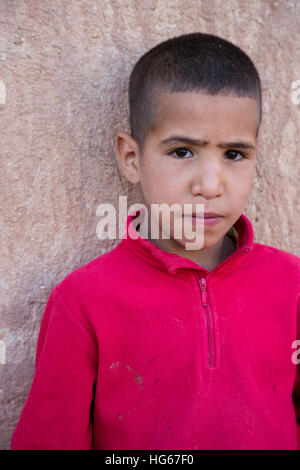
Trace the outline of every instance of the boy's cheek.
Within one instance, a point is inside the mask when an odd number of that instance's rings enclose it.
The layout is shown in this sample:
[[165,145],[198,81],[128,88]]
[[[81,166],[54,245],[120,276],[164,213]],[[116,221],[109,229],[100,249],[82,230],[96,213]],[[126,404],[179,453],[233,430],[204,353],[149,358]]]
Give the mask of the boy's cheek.
[[242,201],[245,201],[248,197],[253,185],[253,171],[249,171],[245,174],[243,174],[236,178],[234,182],[230,182],[228,186],[228,191],[233,194],[234,194],[235,199],[239,198],[241,202]]

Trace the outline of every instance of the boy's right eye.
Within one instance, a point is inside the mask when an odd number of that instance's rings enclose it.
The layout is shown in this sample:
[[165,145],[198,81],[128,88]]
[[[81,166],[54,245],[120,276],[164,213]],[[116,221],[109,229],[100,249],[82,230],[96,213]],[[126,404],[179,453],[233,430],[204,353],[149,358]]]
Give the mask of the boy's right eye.
[[189,152],[192,154],[193,157],[193,154],[189,149],[185,148],[178,148],[170,152],[167,153],[170,155],[175,155],[173,154],[177,153],[176,158],[184,159],[187,158],[191,158],[184,153]]

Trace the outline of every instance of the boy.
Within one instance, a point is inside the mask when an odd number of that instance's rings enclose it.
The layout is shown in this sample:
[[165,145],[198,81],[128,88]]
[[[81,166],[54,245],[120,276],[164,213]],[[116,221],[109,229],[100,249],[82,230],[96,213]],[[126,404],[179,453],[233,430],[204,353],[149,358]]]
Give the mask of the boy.
[[[35,374],[29,395],[12,438],[12,449],[268,449],[298,449],[300,378],[294,353],[299,337],[300,260],[295,255],[254,242],[251,222],[242,212],[250,193],[255,165],[258,132],[261,119],[261,87],[257,70],[247,55],[231,43],[213,35],[192,33],[167,40],[151,49],[137,62],[130,76],[129,93],[131,134],[120,131],[116,137],[116,151],[119,165],[130,183],[141,185],[146,216],[135,230],[136,237],[129,236],[129,228],[136,219],[136,213],[127,215],[126,235],[114,249],[71,273],[52,290],[44,314],[38,339]],[[190,211],[171,215],[170,238],[154,238],[139,235],[151,228],[151,207],[161,203],[189,205]],[[205,230],[201,249],[186,250],[185,233],[178,240],[174,235],[174,228],[180,217]],[[197,204],[204,204],[204,219],[196,215]],[[164,228],[159,218],[160,235]]]

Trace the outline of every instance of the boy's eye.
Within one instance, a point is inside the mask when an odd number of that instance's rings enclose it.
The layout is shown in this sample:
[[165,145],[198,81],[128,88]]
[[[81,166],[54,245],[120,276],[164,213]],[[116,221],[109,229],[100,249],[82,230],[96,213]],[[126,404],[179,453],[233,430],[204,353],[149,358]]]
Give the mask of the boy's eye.
[[[193,156],[193,152],[186,148],[178,148],[174,150],[168,153],[168,154],[173,155],[179,158],[183,159],[190,158],[190,156]],[[238,161],[242,160],[246,158],[244,154],[238,151],[234,150],[229,150],[225,152],[225,154],[230,160],[234,161]],[[239,158],[235,157],[239,156]],[[189,151],[190,155],[188,153]]]
[[[229,158],[230,160],[232,156],[233,158],[233,161],[238,161],[243,159],[246,158],[244,154],[240,152],[233,150],[229,150],[225,152],[225,155],[229,156]],[[236,155],[240,155],[240,158],[237,159],[233,157],[237,157],[236,156]]]
[[177,154],[176,157],[179,158],[187,158],[186,153],[186,152],[190,152],[193,155],[191,151],[189,149],[185,148],[179,148],[174,150],[168,153],[171,155],[172,155],[176,153]]

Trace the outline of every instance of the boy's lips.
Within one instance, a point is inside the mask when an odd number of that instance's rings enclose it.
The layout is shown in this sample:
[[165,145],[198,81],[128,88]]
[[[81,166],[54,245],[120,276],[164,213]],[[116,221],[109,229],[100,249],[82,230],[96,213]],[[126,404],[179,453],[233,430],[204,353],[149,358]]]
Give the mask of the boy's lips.
[[205,217],[203,218],[214,218],[223,217],[222,215],[212,212],[204,212],[202,217],[202,214],[200,217],[195,213],[197,212],[193,212],[192,215],[193,218],[201,218]]
[[192,215],[185,215],[184,217],[191,220],[193,226],[203,226],[211,226],[216,224],[222,220],[223,216],[219,214],[212,212],[204,212],[202,215],[198,216],[195,211],[194,213],[193,211]]

